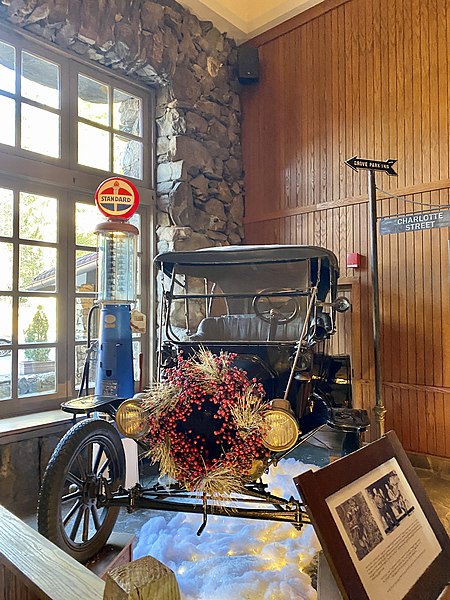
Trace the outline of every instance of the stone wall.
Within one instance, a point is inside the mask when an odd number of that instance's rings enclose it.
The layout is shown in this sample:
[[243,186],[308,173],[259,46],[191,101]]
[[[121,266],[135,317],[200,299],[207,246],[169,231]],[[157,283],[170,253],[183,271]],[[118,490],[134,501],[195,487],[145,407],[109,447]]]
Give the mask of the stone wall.
[[60,439],[70,427],[70,423],[55,428],[50,432],[35,433],[17,440],[9,441],[9,437],[15,436],[3,436],[0,445],[0,504],[20,517],[36,514],[39,491],[43,475],[52,453]]
[[242,218],[244,209],[242,158],[240,140],[240,107],[236,68],[237,51],[234,41],[222,34],[209,22],[200,21],[173,0],[150,1],[146,0],[0,0],[0,17],[61,47],[156,89],[157,104],[156,108],[157,154],[156,187],[158,199],[157,222],[158,250],[189,249],[218,245],[239,244],[243,238]]

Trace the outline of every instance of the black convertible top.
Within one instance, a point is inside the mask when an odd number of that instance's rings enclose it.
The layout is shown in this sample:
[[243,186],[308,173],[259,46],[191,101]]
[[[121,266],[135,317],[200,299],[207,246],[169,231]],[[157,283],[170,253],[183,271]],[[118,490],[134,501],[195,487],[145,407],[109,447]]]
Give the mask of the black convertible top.
[[155,263],[163,268],[166,275],[171,275],[175,265],[207,266],[228,264],[239,265],[265,263],[277,263],[302,261],[317,258],[323,259],[334,272],[335,277],[339,276],[338,262],[334,253],[329,250],[316,246],[288,245],[244,245],[240,246],[230,246],[206,248],[192,251],[175,251],[158,254],[155,258]]

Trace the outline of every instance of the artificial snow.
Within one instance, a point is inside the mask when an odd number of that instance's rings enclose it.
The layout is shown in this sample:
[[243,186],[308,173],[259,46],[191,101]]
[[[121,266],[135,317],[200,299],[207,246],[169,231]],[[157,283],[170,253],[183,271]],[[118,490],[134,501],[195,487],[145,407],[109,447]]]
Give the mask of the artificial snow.
[[[312,600],[317,597],[309,577],[301,571],[307,567],[320,547],[312,526],[307,524],[298,532],[291,524],[227,517],[209,516],[206,528],[199,537],[197,532],[202,522],[202,516],[184,513],[166,513],[151,518],[140,530],[133,558],[151,555],[173,570],[177,579],[183,600]],[[304,464],[294,459],[284,459],[263,478],[269,485],[269,489],[272,494],[288,499],[292,496],[299,498],[292,478],[309,469],[316,470],[316,466]]]

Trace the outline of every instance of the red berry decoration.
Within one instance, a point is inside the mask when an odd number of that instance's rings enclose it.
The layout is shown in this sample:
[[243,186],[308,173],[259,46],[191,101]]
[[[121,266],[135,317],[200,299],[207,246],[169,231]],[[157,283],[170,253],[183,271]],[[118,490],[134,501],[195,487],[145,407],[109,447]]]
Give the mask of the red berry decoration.
[[181,353],[178,357],[176,366],[165,370],[163,382],[151,387],[143,401],[150,427],[146,440],[150,448],[149,455],[153,462],[159,462],[162,475],[168,475],[190,491],[198,491],[216,497],[242,491],[244,482],[250,479],[255,462],[269,455],[262,442],[262,433],[265,427],[264,413],[267,408],[262,385],[248,378],[245,371],[233,365],[236,354],[222,353],[215,355],[209,351],[202,349],[192,357],[184,359]]

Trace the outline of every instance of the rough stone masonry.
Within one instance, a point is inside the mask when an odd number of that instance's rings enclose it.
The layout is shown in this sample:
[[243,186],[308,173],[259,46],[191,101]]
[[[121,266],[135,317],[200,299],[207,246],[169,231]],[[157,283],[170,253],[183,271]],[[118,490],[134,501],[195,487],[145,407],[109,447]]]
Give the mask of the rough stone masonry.
[[173,0],[0,0],[0,18],[51,42],[60,47],[154,88],[156,92],[156,155],[157,229],[158,251],[195,249],[208,246],[238,244],[243,240],[242,220],[244,211],[242,155],[240,141],[240,107],[236,67],[237,54],[235,42],[221,33],[209,22],[201,21]]

